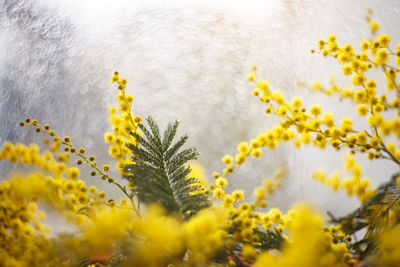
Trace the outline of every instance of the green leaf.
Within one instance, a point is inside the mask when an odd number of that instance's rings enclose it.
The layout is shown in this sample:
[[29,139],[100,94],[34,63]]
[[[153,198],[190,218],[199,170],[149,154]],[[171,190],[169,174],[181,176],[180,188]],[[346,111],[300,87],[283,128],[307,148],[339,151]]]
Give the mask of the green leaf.
[[280,233],[276,230],[267,230],[266,232],[254,229],[253,232],[255,234],[260,238],[260,245],[258,245],[254,246],[263,250],[267,250],[274,249],[281,250],[282,246],[284,245],[285,241]]
[[389,182],[384,183],[378,187],[373,197],[361,205],[358,209],[343,217],[339,218],[335,218],[332,214],[328,213],[331,218],[333,223],[339,223],[342,229],[346,234],[351,235],[365,228],[366,228],[365,234],[363,238],[352,245],[353,250],[360,251],[363,257],[376,250],[376,238],[383,230],[393,226],[392,223],[397,224],[400,222],[391,222],[388,215],[392,212],[395,214],[400,214],[400,191],[396,181],[399,175],[394,175]]
[[187,139],[187,136],[183,136],[174,144],[172,144],[178,128],[178,120],[168,126],[161,139],[158,126],[151,117],[146,119],[149,129],[142,124],[138,124],[144,136],[142,137],[135,133],[130,133],[138,141],[138,147],[131,143],[126,146],[131,150],[134,157],[135,164],[126,164],[121,166],[125,172],[129,173],[123,177],[129,180],[135,187],[135,192],[141,201],[147,203],[155,202],[163,206],[168,213],[180,212],[184,218],[188,218],[204,208],[210,206],[210,202],[207,195],[201,193],[202,188],[197,185],[198,180],[187,176],[191,171],[190,167],[185,167],[188,161],[196,159],[198,154],[194,148],[190,148],[181,150]]
[[169,146],[170,146],[173,139],[176,134],[177,128],[179,124],[178,120],[177,122],[176,120],[173,124],[169,123],[167,128],[164,133],[163,140],[163,145],[162,143],[163,151],[166,151]]

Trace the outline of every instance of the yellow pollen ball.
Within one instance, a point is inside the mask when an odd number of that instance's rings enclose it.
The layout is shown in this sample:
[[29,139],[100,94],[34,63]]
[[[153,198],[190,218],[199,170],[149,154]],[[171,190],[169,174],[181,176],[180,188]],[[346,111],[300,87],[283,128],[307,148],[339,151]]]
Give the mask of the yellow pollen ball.
[[222,177],[218,177],[220,178],[217,178],[216,182],[216,186],[219,188],[221,188],[221,189],[226,187],[228,182],[227,182],[226,178]]
[[70,168],[69,167],[67,174],[70,179],[76,180],[78,178],[80,174],[80,170],[78,168],[74,167]]
[[249,144],[248,146],[247,142],[242,142],[238,145],[237,149],[240,153],[244,153],[244,154],[248,153],[249,149]]
[[227,165],[228,165],[232,164],[233,160],[233,157],[229,155],[225,155],[222,159],[222,162],[226,164]]
[[315,116],[317,116],[321,114],[321,106],[319,105],[312,105],[310,108],[311,115],[312,114]]
[[352,82],[355,86],[359,86],[363,84],[365,82],[366,78],[363,74],[359,73],[355,73],[352,77],[351,82],[352,80]]
[[114,139],[114,134],[110,132],[106,132],[104,135],[104,139],[106,143],[112,143]]
[[223,189],[219,188],[218,188],[214,190],[213,193],[213,197],[217,199],[221,199],[224,195],[225,193]]
[[259,80],[257,83],[257,88],[261,89],[263,91],[267,91],[269,88],[269,83],[267,81]]

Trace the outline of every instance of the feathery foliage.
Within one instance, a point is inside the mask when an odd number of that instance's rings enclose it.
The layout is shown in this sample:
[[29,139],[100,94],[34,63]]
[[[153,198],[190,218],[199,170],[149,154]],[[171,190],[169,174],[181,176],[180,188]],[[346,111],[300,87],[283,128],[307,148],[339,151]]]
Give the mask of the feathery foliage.
[[260,245],[255,246],[263,250],[267,250],[274,249],[281,250],[281,249],[285,242],[285,240],[281,234],[281,233],[276,230],[270,230],[262,231],[254,229],[253,233],[259,237],[259,243]]
[[353,244],[354,249],[359,251],[363,249],[365,253],[375,249],[375,238],[384,230],[398,223],[397,218],[391,219],[390,216],[391,213],[396,214],[400,214],[400,192],[396,181],[399,175],[393,175],[391,180],[379,186],[376,191],[374,196],[367,201],[360,207],[351,213],[341,218],[335,218],[329,213],[334,223],[340,223],[342,230],[348,234],[353,234],[366,227],[367,227],[364,238]]
[[123,176],[127,179],[135,186],[135,192],[141,201],[148,203],[155,202],[161,204],[169,213],[176,212],[182,213],[185,218],[192,216],[200,210],[210,205],[207,195],[203,193],[204,189],[198,184],[198,179],[187,176],[191,171],[190,167],[184,166],[188,161],[196,159],[198,154],[194,148],[180,150],[188,138],[185,134],[176,143],[172,144],[178,128],[178,120],[168,126],[164,133],[163,138],[161,138],[159,128],[152,118],[148,116],[147,121],[149,128],[146,128],[143,124],[139,124],[143,137],[135,133],[130,133],[138,142],[138,146],[128,143],[127,147],[132,151],[135,163],[122,165],[123,170],[130,174]]

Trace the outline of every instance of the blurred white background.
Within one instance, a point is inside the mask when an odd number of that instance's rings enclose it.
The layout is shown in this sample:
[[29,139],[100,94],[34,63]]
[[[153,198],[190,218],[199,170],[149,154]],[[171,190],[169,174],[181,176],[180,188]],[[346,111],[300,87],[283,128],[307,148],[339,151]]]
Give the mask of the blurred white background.
[[[200,153],[199,160],[210,180],[213,171],[222,169],[221,157],[226,153],[234,154],[238,143],[255,137],[258,132],[271,128],[277,120],[264,114],[265,107],[251,95],[253,85],[245,80],[252,65],[258,64],[258,76],[270,81],[272,88],[281,89],[289,97],[301,95],[306,104],[321,103],[324,111],[333,112],[338,120],[355,113],[355,106],[334,96],[330,98],[295,85],[300,80],[311,84],[316,79],[328,85],[331,74],[335,74],[342,85],[350,85],[350,79],[342,75],[338,63],[317,53],[311,55],[310,50],[317,47],[317,40],[337,32],[339,44],[349,43],[359,48],[359,40],[369,38],[369,30],[365,19],[367,7],[372,8],[376,19],[381,22],[382,32],[391,34],[394,47],[400,39],[400,4],[397,0],[387,1],[320,1],[314,0],[292,1],[288,0],[264,1],[206,1],[202,0],[182,1],[63,1],[1,0],[0,8],[0,144],[7,140],[27,143],[41,140],[43,135],[39,136],[31,129],[19,127],[18,122],[28,116],[49,124],[62,135],[69,135],[76,146],[83,145],[102,163],[110,162],[103,139],[103,131],[109,131],[107,107],[116,103],[117,91],[108,79],[115,69],[128,79],[128,92],[135,96],[133,112],[144,117],[151,114],[164,128],[169,121],[177,119],[181,120],[180,133],[188,133],[190,145],[197,147]],[[229,179],[230,188],[243,187],[251,194],[253,188],[270,175],[283,163],[289,168],[284,187],[268,201],[286,211],[296,201],[309,200],[322,211],[329,210],[340,215],[354,208],[358,202],[355,198],[349,198],[343,193],[336,193],[311,179],[312,171],[321,167],[328,171],[342,169],[344,152],[335,152],[330,148],[323,151],[312,147],[297,149],[291,144],[283,144],[273,151],[266,150],[260,159],[250,161],[236,170]],[[360,155],[366,175],[372,179],[374,186],[387,179],[396,171],[396,165],[382,160],[371,163]],[[84,172],[88,184],[96,184],[116,197],[119,192]],[[0,163],[2,178],[13,168],[4,163]],[[364,119],[358,119],[356,126],[364,126]]]

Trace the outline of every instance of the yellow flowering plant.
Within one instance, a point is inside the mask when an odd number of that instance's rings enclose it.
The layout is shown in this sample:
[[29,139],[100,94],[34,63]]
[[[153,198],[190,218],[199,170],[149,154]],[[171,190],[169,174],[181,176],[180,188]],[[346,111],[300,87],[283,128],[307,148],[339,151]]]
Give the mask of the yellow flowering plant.
[[[273,91],[267,81],[258,79],[255,65],[247,79],[255,84],[253,95],[266,105],[265,114],[280,118],[280,122],[271,129],[259,134],[252,140],[240,142],[237,147],[237,155],[223,155],[224,170],[212,173],[215,183],[207,183],[199,164],[192,161],[198,155],[194,148],[183,149],[187,136],[176,138],[178,122],[170,123],[162,135],[156,122],[150,116],[145,122],[131,111],[134,97],[126,93],[127,80],[115,72],[109,80],[117,85],[119,106],[109,108],[111,131],[104,134],[104,141],[109,144],[108,154],[117,161],[116,168],[127,183],[121,183],[112,177],[110,164],[99,165],[94,155],[73,143],[69,136],[61,137],[49,126],[28,118],[19,125],[32,125],[38,133],[44,133],[48,150],[42,152],[37,144],[24,145],[5,142],[0,152],[0,160],[29,167],[30,173],[16,173],[0,183],[0,266],[265,266],[400,266],[399,237],[400,197],[398,173],[375,189],[363,174],[361,166],[353,155],[362,152],[371,160],[386,159],[400,165],[400,148],[397,142],[400,138],[400,84],[396,80],[400,65],[400,43],[393,50],[389,34],[377,35],[380,24],[372,19],[370,10],[367,19],[371,32],[370,39],[361,41],[361,51],[357,52],[350,44],[340,46],[334,34],[318,42],[318,49],[322,55],[335,58],[340,63],[343,74],[351,77],[353,88],[344,88],[334,83],[328,88],[317,82],[311,87],[328,95],[338,95],[354,102],[357,116],[366,117],[369,129],[353,129],[353,118],[347,117],[337,123],[333,114],[325,112],[319,104],[306,107],[299,96],[288,101],[281,91]],[[329,175],[322,170],[315,170],[312,178],[336,190],[343,190],[360,201],[360,207],[346,216],[338,218],[331,214],[329,223],[308,204],[301,203],[284,213],[276,207],[268,207],[268,197],[281,187],[285,172],[283,167],[254,190],[254,202],[245,202],[245,192],[240,188],[228,192],[229,174],[250,157],[259,158],[265,149],[274,149],[281,143],[290,141],[297,147],[309,144],[322,148],[330,146],[338,150],[346,150],[345,169],[351,176],[344,179],[339,171]],[[107,197],[105,192],[80,180],[82,165],[91,167],[90,175],[99,178],[120,189],[123,198],[119,201]],[[52,216],[59,216],[74,226],[74,232],[55,235],[44,221],[46,212]],[[382,91],[376,80],[368,78],[367,73],[372,69],[381,70],[386,80],[386,92]],[[71,166],[72,157],[78,167]]]

